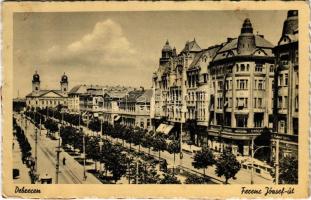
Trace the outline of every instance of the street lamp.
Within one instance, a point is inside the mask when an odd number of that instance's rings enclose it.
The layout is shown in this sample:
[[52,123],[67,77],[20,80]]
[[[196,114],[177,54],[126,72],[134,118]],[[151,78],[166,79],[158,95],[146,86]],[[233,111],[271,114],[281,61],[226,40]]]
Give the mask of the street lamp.
[[[100,132],[100,139],[99,143],[100,151],[100,155],[102,155],[103,141],[102,137],[103,137],[102,133],[103,135],[102,130],[102,120],[101,118]],[[101,173],[102,166],[101,165],[101,161],[100,163],[100,171]]]
[[87,177],[86,174],[86,162],[85,147],[85,134],[83,134],[83,178],[85,181]]
[[[254,156],[256,152],[260,149],[265,148],[271,148],[271,146],[258,146],[256,149],[254,146],[254,138],[252,138],[251,143],[251,159],[252,157],[251,164],[251,184],[254,184],[253,175],[254,177]],[[276,184],[278,184],[279,171],[278,167],[279,169],[279,141],[277,137],[276,140],[276,156],[275,163],[276,161],[275,168],[275,174]]]
[[186,107],[183,106],[181,110],[181,115],[183,116],[181,116],[180,131],[180,166],[182,166],[183,153],[182,152],[182,134],[183,130],[182,127],[184,122],[185,124],[185,114],[187,111]]
[[58,146],[56,148],[56,154],[57,152],[56,157],[57,155],[56,160],[56,176],[55,183],[58,184],[58,174],[60,173],[59,168],[59,161],[61,150],[61,139],[59,136],[58,141]]

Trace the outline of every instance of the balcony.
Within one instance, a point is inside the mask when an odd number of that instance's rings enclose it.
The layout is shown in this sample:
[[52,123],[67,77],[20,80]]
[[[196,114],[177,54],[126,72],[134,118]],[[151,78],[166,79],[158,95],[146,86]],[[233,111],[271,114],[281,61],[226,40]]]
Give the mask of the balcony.
[[274,134],[273,137],[274,139],[277,138],[281,140],[281,141],[285,141],[298,143],[298,135],[294,135],[288,134],[276,133],[278,134]]
[[[259,134],[263,132],[264,128],[261,127],[257,128],[238,127],[236,127],[224,126],[222,132],[234,133],[239,134],[251,134],[251,135],[255,134]],[[222,130],[220,125],[211,125],[209,128],[209,130],[218,131]]]

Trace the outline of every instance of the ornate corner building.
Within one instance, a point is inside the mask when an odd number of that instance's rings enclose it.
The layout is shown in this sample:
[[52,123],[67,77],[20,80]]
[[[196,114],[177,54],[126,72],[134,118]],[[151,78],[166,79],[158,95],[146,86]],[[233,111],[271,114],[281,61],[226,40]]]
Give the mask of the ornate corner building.
[[178,54],[175,48],[172,49],[168,40],[163,47],[158,69],[153,75],[153,93],[152,104],[154,109],[151,113],[152,123],[155,131],[159,131],[179,137],[182,132],[183,140],[187,139],[200,146],[207,145],[214,150],[221,151],[225,148],[231,149],[234,154],[248,156],[250,152],[251,141],[264,132],[275,133],[280,133],[287,142],[297,144],[297,139],[284,137],[298,133],[298,24],[297,11],[289,11],[285,22],[281,39],[276,47],[261,35],[253,33],[253,27],[250,19],[245,19],[241,29],[240,35],[236,38],[227,38],[226,42],[203,49],[198,44],[195,39],[186,43],[182,51]]
[[287,18],[284,23],[282,34],[277,46],[273,49],[275,56],[275,65],[276,67],[274,79],[275,86],[274,91],[274,117],[275,115],[274,124],[274,130],[280,139],[280,147],[283,151],[285,155],[295,152],[294,155],[298,155],[298,139],[299,125],[298,121],[299,113],[299,67],[298,36],[298,10],[293,10],[288,12]]

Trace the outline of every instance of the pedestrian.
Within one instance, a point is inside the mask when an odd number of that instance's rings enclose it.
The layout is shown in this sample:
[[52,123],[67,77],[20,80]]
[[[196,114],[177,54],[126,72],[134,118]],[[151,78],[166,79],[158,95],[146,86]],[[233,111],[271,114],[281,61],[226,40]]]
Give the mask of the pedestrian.
[[66,158],[64,156],[63,161],[63,165],[66,165]]

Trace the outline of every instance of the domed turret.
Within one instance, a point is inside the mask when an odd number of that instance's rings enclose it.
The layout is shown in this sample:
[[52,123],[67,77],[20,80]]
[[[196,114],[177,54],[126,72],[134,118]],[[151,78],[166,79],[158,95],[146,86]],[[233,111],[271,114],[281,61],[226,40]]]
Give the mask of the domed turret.
[[32,91],[36,93],[40,91],[40,77],[38,73],[37,72],[36,70],[34,76],[33,74],[32,85]]
[[289,34],[294,34],[294,30],[295,32],[298,28],[298,11],[296,10],[289,10],[287,14],[287,18],[284,22],[283,28],[282,35]]
[[33,84],[35,82],[40,82],[40,77],[38,73],[37,72],[36,70],[35,73],[33,76],[33,81],[32,79]]
[[238,53],[244,55],[251,54],[254,50],[256,48],[255,37],[253,33],[253,28],[249,18],[246,18],[241,29],[241,33],[238,39]]
[[162,49],[162,58],[168,58],[172,56],[173,51],[170,45],[169,46],[169,42],[168,39]]
[[162,49],[162,51],[167,52],[173,51],[172,50],[172,49],[170,45],[169,46],[169,42],[168,39]]
[[65,76],[65,73],[64,73],[61,78],[61,83],[67,83],[68,82],[68,78],[66,74]]
[[61,78],[60,85],[61,83],[61,89],[62,93],[65,93],[65,95],[68,91],[68,79],[67,75],[64,74],[66,73],[64,73]]

